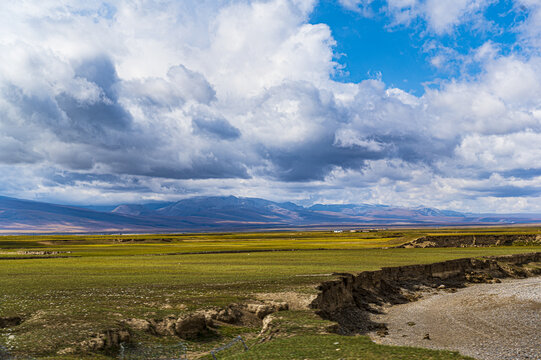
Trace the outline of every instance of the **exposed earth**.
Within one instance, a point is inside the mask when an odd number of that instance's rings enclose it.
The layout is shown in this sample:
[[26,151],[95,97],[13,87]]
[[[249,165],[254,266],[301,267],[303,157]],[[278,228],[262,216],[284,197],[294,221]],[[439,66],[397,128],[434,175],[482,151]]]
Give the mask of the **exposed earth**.
[[387,309],[385,314],[373,315],[373,321],[387,324],[388,334],[370,334],[374,341],[381,344],[411,346],[439,349],[458,350],[461,354],[487,360],[522,359],[541,359],[541,277],[506,280],[498,284],[477,284],[452,292],[445,289],[440,290],[417,301],[393,306]]
[[426,236],[420,237],[414,240],[398,246],[402,248],[419,248],[442,247],[476,247],[499,246],[522,245],[530,244],[533,245],[541,243],[541,234],[472,234],[464,235],[450,235]]

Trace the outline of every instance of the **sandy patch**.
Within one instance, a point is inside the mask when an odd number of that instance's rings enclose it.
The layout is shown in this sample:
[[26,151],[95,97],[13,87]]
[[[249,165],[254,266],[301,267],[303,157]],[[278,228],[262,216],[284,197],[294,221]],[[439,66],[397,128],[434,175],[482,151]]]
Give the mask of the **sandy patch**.
[[376,334],[371,334],[374,341],[382,344],[412,346],[439,349],[457,350],[463,354],[477,359],[492,360],[521,359],[541,359],[541,277],[518,280],[505,280],[499,284],[479,284],[460,289],[455,294],[442,291],[415,302],[389,307],[386,314],[374,316],[373,321],[387,323],[388,335],[382,338]]
[[254,294],[255,298],[262,301],[274,301],[287,302],[290,310],[304,310],[309,309],[310,303],[314,300],[317,295],[311,294],[306,294],[298,293],[291,291],[289,292],[265,293],[258,293]]

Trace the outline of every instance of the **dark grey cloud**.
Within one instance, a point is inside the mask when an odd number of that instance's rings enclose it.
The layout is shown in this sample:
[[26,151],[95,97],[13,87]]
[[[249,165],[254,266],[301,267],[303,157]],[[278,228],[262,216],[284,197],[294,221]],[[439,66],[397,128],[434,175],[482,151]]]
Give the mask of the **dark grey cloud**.
[[100,92],[97,98],[87,99],[76,98],[72,93],[64,91],[58,94],[40,92],[34,93],[14,84],[5,84],[1,89],[1,95],[12,107],[17,113],[17,121],[21,121],[27,128],[28,134],[18,134],[30,146],[42,135],[44,130],[48,131],[60,140],[69,143],[93,144],[102,147],[118,147],[120,141],[129,130],[132,124],[132,116],[120,104],[116,88],[119,81],[112,62],[107,57],[100,57],[84,61],[76,69],[77,79],[84,79],[89,85],[94,86]]
[[64,93],[57,95],[55,99],[59,107],[66,115],[70,125],[70,129],[58,129],[60,134],[63,134],[72,140],[88,143],[101,140],[102,145],[107,144],[102,140],[107,137],[109,131],[128,131],[132,122],[132,116],[119,104],[118,87],[119,80],[113,63],[109,58],[102,56],[93,59],[85,60],[75,68],[76,77],[80,77],[97,86],[101,92],[98,98],[90,101],[81,101],[70,94]]
[[29,164],[36,163],[42,160],[43,156],[27,146],[27,145],[20,141],[10,137],[4,137],[0,136],[0,163],[7,164]]
[[524,186],[504,185],[506,186],[478,187],[473,187],[465,188],[465,190],[477,192],[479,196],[491,196],[500,198],[513,197],[537,196],[541,195],[541,187],[535,186]]
[[531,168],[529,169],[516,169],[500,172],[501,175],[505,177],[513,177],[523,179],[531,179],[536,177],[541,176],[541,168]]
[[59,108],[66,114],[69,119],[71,127],[69,134],[72,140],[79,140],[83,142],[88,142],[101,136],[105,136],[109,130],[124,131],[128,129],[131,123],[131,117],[127,111],[113,99],[111,102],[105,99],[93,104],[82,104],[76,99],[66,94],[59,94],[56,98]]
[[[288,82],[279,86],[269,89],[255,103],[254,123],[267,122],[271,124],[278,123],[280,127],[269,127],[273,132],[268,134],[265,143],[255,144],[259,156],[271,165],[260,171],[262,175],[283,181],[299,182],[323,179],[332,170],[336,167],[347,169],[361,169],[367,159],[381,159],[381,153],[362,146],[342,146],[336,143],[335,131],[349,122],[347,110],[336,103],[333,94],[319,89],[307,82]],[[295,113],[291,114],[287,107],[295,106]],[[300,133],[294,138],[290,138],[290,133]],[[282,113],[276,110],[284,108]]]
[[288,149],[264,149],[262,152],[264,157],[272,162],[273,167],[267,175],[283,181],[292,181],[296,182],[301,181],[320,180],[324,179],[326,175],[336,167],[344,169],[352,169],[361,170],[367,160],[383,159],[384,155],[383,153],[371,151],[361,147],[341,148],[334,146],[334,135],[329,136],[303,143],[295,147]]
[[104,55],[84,60],[75,66],[75,76],[83,78],[97,85],[104,93],[106,97],[112,100],[117,100],[117,96],[116,87],[119,81],[119,79],[114,65],[110,58]]
[[43,185],[51,187],[64,187],[83,188],[87,186],[91,186],[102,191],[113,192],[122,192],[147,193],[152,192],[152,189],[145,183],[135,176],[131,176],[108,174],[97,174],[86,172],[49,170],[43,172]]
[[62,172],[51,172],[48,177],[49,180],[57,184],[62,185],[73,185],[79,182],[92,182],[113,183],[117,183],[125,181],[121,176],[110,174],[102,174],[84,173],[69,171],[64,171]]
[[[393,98],[386,97],[384,92],[378,96],[380,89],[374,88],[372,84],[361,86],[354,102],[346,105],[335,100],[334,95],[318,89],[311,84],[300,82],[290,82],[267,90],[261,100],[254,106],[260,111],[255,115],[270,122],[276,121],[273,117],[281,116],[274,110],[290,100],[299,104],[289,129],[286,120],[282,133],[276,133],[276,141],[256,145],[260,156],[271,164],[263,173],[267,176],[284,181],[301,181],[322,180],[335,168],[362,172],[369,161],[378,160],[401,160],[407,163],[418,164],[439,172],[435,164],[443,159],[451,159],[460,140],[459,136],[439,138],[430,133],[427,127],[417,126],[420,121],[418,110]],[[316,123],[318,130],[314,131],[309,129],[304,136],[300,135],[296,141],[280,144],[282,138],[295,131],[299,117],[307,124]],[[398,175],[398,171],[391,171],[393,178],[403,179],[408,177]]]
[[1,89],[1,95],[4,100],[9,103],[16,114],[17,119],[9,119],[13,116],[8,111],[12,109],[6,109],[6,112],[2,114],[2,123],[12,122],[14,127],[18,119],[26,126],[37,125],[43,127],[60,128],[67,125],[62,112],[53,98],[47,95],[37,94],[27,91],[23,88],[11,83],[6,83]]
[[203,134],[203,135],[222,140],[234,140],[240,137],[241,133],[239,129],[231,125],[226,119],[222,118],[211,118],[199,116],[192,119],[192,124],[194,128],[194,132],[197,134]]
[[[77,183],[93,183],[102,181],[109,184],[121,183],[125,180],[119,175],[136,175],[152,177],[179,179],[233,178],[247,178],[247,167],[234,152],[208,141],[208,137],[232,141],[240,136],[240,131],[224,119],[199,116],[193,120],[193,126],[197,129],[196,134],[182,132],[182,119],[162,123],[161,115],[167,117],[170,112],[182,110],[182,106],[188,101],[207,104],[215,100],[215,92],[203,76],[181,65],[172,67],[168,73],[167,80],[151,79],[126,83],[119,79],[113,62],[106,55],[75,62],[73,80],[78,88],[66,86],[57,94],[34,94],[18,86],[6,84],[1,88],[3,97],[20,115],[21,121],[29,125],[25,139],[10,138],[0,145],[0,162],[8,164],[19,163],[30,163],[47,159],[56,165],[63,166],[69,175],[49,177],[51,184],[73,186]],[[130,113],[121,102],[121,96],[125,102],[142,108],[149,118],[154,120],[153,126],[136,123]],[[111,172],[108,179],[104,174],[94,180],[90,174],[80,175],[68,170],[83,171],[92,171],[97,165]],[[52,142],[44,155],[31,150],[33,146],[40,143],[40,137],[46,134]],[[190,161],[179,161],[179,151],[189,153]],[[171,136],[170,128],[178,129],[180,137]]]
[[172,163],[169,161],[158,161],[154,159],[146,159],[142,166],[138,166],[135,162],[130,164],[124,163],[117,163],[117,169],[126,174],[141,175],[152,177],[168,178],[173,179],[204,179],[235,178],[244,179],[249,178],[246,165],[241,161],[232,156],[210,153],[207,155],[193,156],[191,166],[184,166]]
[[387,156],[401,159],[407,162],[417,163],[421,163],[429,165],[446,157],[449,158],[453,156],[455,148],[461,139],[436,139],[425,132],[421,132],[416,134],[403,134],[375,135],[374,139],[383,144],[385,144],[385,148],[390,150],[387,154]]

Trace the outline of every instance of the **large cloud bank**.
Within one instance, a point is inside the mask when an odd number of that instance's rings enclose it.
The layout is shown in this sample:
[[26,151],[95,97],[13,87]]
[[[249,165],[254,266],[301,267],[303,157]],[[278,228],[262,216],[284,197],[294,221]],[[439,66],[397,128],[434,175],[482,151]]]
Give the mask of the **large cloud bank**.
[[[224,1],[45,1],[3,2],[0,6],[0,192],[6,195],[64,202],[101,203],[178,198],[198,194],[226,194],[314,202],[382,203],[403,206],[423,205],[469,211],[541,211],[541,1],[517,0],[516,5],[528,10],[528,18],[516,26],[518,50],[503,54],[490,40],[461,59],[482,68],[475,76],[450,78],[418,97],[387,85],[377,78],[355,83],[342,83],[331,80],[339,67],[335,61],[334,40],[327,24],[311,24],[308,19],[316,4],[313,0]],[[482,23],[482,11],[491,2],[479,0],[444,1],[388,0],[384,7],[391,27],[423,24],[427,31],[437,35],[452,33],[455,26],[467,22]],[[341,0],[347,11],[365,11],[368,2]]]

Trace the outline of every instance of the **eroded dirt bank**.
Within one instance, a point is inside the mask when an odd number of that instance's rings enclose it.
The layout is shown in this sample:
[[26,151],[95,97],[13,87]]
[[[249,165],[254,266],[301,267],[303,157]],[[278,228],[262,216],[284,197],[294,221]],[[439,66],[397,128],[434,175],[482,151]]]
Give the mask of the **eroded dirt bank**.
[[413,346],[437,349],[457,350],[461,353],[482,360],[541,359],[541,277],[505,280],[499,285],[479,284],[462,289],[450,294],[439,292],[415,302],[390,307],[385,314],[372,316],[375,321],[387,324],[387,334],[383,336],[374,333],[371,338],[378,343],[392,345]]
[[478,247],[499,246],[522,245],[530,245],[541,244],[541,234],[491,234],[473,235],[448,235],[424,236],[402,245],[397,246],[401,248],[416,248],[439,247]]
[[384,268],[377,271],[365,271],[356,275],[350,274],[343,274],[339,279],[322,283],[318,288],[320,292],[311,305],[321,317],[338,322],[335,331],[343,334],[360,333],[366,333],[377,330],[384,335],[387,330],[384,324],[372,320],[370,314],[381,313],[387,306],[406,303],[419,299],[423,293],[438,288],[448,291],[453,291],[470,283],[499,282],[501,278],[522,278],[541,274],[541,252],[474,259],[460,259],[424,265],[415,265]]

